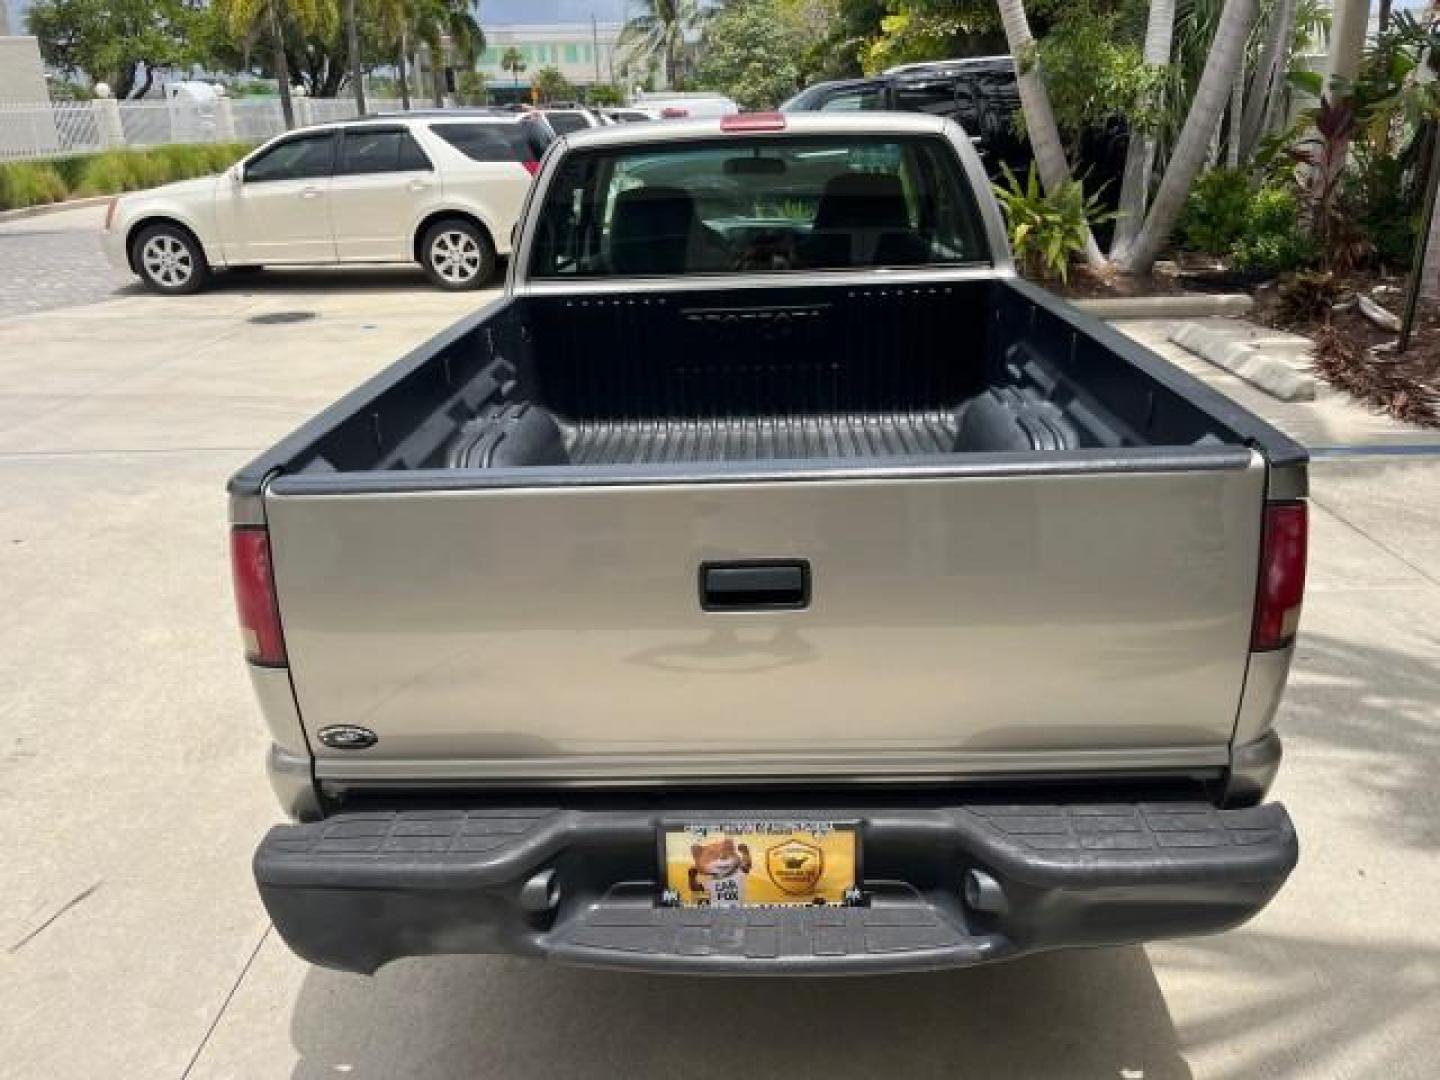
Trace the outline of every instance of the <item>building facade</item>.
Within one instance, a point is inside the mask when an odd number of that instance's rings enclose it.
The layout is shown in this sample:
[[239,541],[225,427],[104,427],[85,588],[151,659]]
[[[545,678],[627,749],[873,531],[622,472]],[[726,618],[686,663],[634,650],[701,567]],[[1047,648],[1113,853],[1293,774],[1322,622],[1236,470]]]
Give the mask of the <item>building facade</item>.
[[[640,82],[646,73],[626,72],[617,51],[621,23],[578,23],[485,25],[486,47],[477,64],[492,91],[502,94],[508,88],[517,88],[527,92],[534,75],[543,68],[554,67],[571,83],[580,88],[602,84],[625,84],[627,80]],[[513,47],[520,52],[526,68],[517,75],[501,68],[502,57]]]

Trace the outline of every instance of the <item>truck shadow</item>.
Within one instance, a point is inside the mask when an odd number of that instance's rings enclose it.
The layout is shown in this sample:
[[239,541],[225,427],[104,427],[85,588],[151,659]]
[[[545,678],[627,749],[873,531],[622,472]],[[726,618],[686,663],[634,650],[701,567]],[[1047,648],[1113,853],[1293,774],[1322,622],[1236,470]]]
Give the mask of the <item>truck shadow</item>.
[[1380,819],[1369,813],[1358,825],[1428,851],[1440,847],[1440,808],[1433,779],[1434,763],[1440,756],[1440,637],[1428,629],[1413,628],[1423,638],[1424,653],[1303,631],[1298,641],[1295,662],[1277,723],[1294,768],[1312,748],[1340,751],[1350,763],[1346,782],[1373,792],[1382,802],[1384,812]]
[[1250,927],[1230,934],[1166,942],[1156,947],[1156,963],[1183,1002],[1177,1024],[1186,1054],[1217,1080],[1237,1080],[1265,1076],[1328,1077],[1350,1074],[1371,1077],[1436,1075],[1427,1045],[1440,1007],[1440,952],[1397,925],[1392,936],[1353,937],[1333,933],[1317,936]]
[[300,1059],[292,1077],[429,1078],[564,1076],[724,1078],[740,1075],[833,1078],[1005,1076],[1169,1080],[1191,1076],[1145,950],[1132,947],[1052,954],[981,969],[866,979],[772,980],[645,976],[564,968],[509,958],[445,958],[392,964],[372,980],[313,969],[305,976],[290,1031]]

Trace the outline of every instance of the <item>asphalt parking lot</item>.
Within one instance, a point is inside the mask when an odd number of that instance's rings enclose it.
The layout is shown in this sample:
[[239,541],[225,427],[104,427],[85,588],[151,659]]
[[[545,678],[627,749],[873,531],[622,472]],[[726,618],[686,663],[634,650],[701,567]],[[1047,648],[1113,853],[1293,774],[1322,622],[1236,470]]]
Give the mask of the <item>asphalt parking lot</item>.
[[[260,275],[189,299],[151,298],[119,280],[50,292],[28,307],[12,281],[0,293],[0,859],[0,1077],[427,1077],[653,1076],[922,1077],[1434,1077],[1440,1055],[1440,800],[1433,774],[1440,757],[1440,456],[1340,454],[1315,463],[1311,577],[1297,667],[1280,721],[1288,752],[1278,789],[1302,832],[1302,864],[1279,899],[1251,925],[1221,937],[1038,957],[988,969],[866,981],[689,980],[571,970],[500,958],[401,961],[371,979],[308,969],[270,931],[248,875],[252,846],[278,816],[260,766],[265,742],[241,664],[229,593],[223,482],[233,469],[347,389],[486,298],[431,291],[416,272],[315,272]],[[1424,438],[1337,401],[1275,408],[1276,420],[1315,443],[1413,444]],[[83,210],[47,220],[82,257],[99,217]],[[33,240],[34,222],[0,226],[0,266]]]

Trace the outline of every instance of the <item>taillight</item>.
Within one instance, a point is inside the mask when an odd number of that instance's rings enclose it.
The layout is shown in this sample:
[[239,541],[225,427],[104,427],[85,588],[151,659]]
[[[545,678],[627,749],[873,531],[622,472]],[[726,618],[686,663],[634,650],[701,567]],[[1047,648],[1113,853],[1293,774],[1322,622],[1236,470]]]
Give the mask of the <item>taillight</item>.
[[688,118],[690,114],[688,109],[679,107],[669,106],[661,109],[660,115],[662,119],[673,119]]
[[238,616],[247,659],[254,663],[273,666],[286,664],[286,654],[276,598],[268,532],[264,527],[236,526],[231,531],[231,551],[232,571]]
[[1267,503],[1265,510],[1260,566],[1252,635],[1252,650],[1263,651],[1286,647],[1294,641],[1300,617],[1306,571],[1308,522],[1307,507],[1304,502]]
[[786,119],[783,114],[776,112],[766,113],[740,113],[727,115],[721,119],[720,128],[722,132],[778,131],[786,128]]
[[521,162],[529,174],[533,176],[538,173],[540,166],[539,160],[525,160]]

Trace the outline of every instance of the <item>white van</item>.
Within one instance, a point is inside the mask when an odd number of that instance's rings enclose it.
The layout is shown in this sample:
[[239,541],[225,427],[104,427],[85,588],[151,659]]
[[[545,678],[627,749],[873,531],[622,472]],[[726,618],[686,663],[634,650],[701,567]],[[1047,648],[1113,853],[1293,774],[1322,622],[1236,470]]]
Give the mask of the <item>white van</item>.
[[641,92],[633,96],[631,103],[634,107],[658,111],[661,119],[700,118],[720,117],[737,113],[741,110],[736,102],[722,94],[709,92],[661,92],[645,93]]

